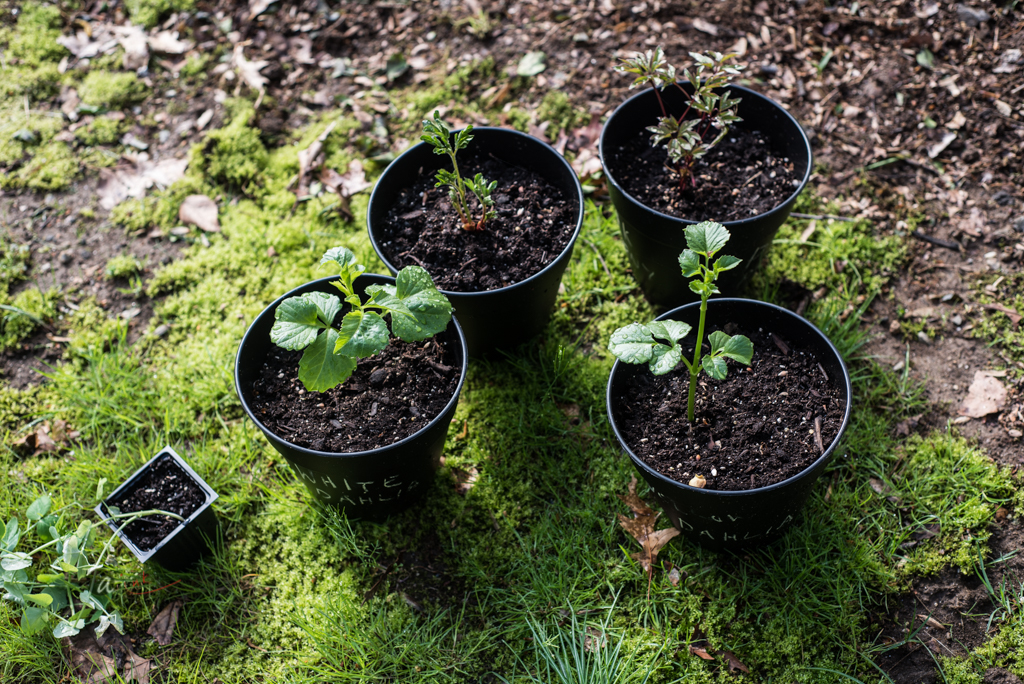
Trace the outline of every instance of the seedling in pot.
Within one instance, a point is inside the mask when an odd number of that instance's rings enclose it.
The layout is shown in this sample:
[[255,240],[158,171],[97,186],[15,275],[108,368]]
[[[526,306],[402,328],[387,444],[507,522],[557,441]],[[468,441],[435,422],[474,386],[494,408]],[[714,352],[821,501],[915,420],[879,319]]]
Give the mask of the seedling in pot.
[[[451,131],[439,116],[439,112],[435,111],[433,120],[427,119],[423,120],[423,134],[420,139],[432,146],[435,154],[448,155],[452,163],[453,170],[439,169],[436,174],[436,187],[449,186],[449,199],[458,214],[464,230],[483,230],[485,223],[497,214],[493,209],[495,203],[491,196],[497,185],[497,181],[488,181],[479,173],[473,178],[463,178],[459,170],[456,158],[458,150],[464,149],[473,138],[471,134],[473,126],[469,125],[455,134],[453,146]],[[476,220],[470,207],[468,190],[475,197],[480,207],[480,216]]]
[[[343,299],[322,292],[310,292],[283,300],[275,312],[275,321],[270,334],[272,342],[286,350],[305,350],[300,361],[298,378],[308,391],[324,392],[338,386],[350,377],[359,359],[371,356],[383,350],[390,342],[389,330],[382,316],[391,314],[391,333],[407,342],[421,341],[444,330],[451,319],[452,306],[446,297],[438,291],[426,270],[417,266],[404,267],[397,275],[395,285],[371,285],[365,289],[367,300],[363,302],[352,286],[355,280],[366,269],[346,247],[337,247],[325,252],[320,264],[334,263],[339,270],[339,280],[331,283],[342,292]],[[351,306],[338,327],[334,327],[334,320],[345,304]]]
[[[110,626],[123,633],[122,617],[111,607],[107,595],[109,581],[98,576],[98,572],[107,567],[104,562],[118,535],[112,535],[94,555],[89,551],[95,538],[95,528],[105,526],[85,519],[75,528],[69,528],[65,513],[71,507],[51,512],[52,504],[50,497],[43,494],[26,509],[26,528],[20,529],[18,517],[12,518],[5,526],[0,522],[0,585],[4,592],[3,598],[21,606],[20,624],[24,633],[32,635],[53,624],[52,635],[57,638],[73,636],[89,624],[98,623],[95,630],[98,637]],[[181,517],[173,513],[156,509],[126,513],[110,507],[108,519],[122,520],[119,530],[146,516],[163,515],[181,521]],[[29,551],[18,551],[18,544],[33,537],[40,543]],[[39,563],[49,563],[44,566],[33,566]]]
[[[660,46],[651,51],[640,53],[616,66],[615,70],[624,73],[631,73],[637,76],[629,89],[649,85],[653,88],[662,112],[657,126],[647,127],[652,134],[651,144],[664,146],[668,154],[671,169],[678,175],[680,190],[696,187],[697,180],[693,170],[696,162],[710,151],[728,134],[731,124],[741,121],[736,111],[741,99],[730,97],[728,92],[716,93],[715,90],[724,87],[744,67],[727,63],[737,55],[733,53],[726,54],[710,51],[704,54],[690,52],[697,65],[694,73],[685,68],[682,77],[692,85],[693,93],[689,94],[678,84],[675,66],[669,65]],[[671,86],[678,88],[690,102],[678,118],[667,111],[660,89]],[[713,129],[718,133],[711,138]]]
[[736,267],[742,260],[725,254],[712,263],[712,258],[729,240],[730,234],[724,226],[716,222],[706,221],[686,228],[685,232],[688,248],[678,257],[683,276],[687,278],[697,276],[689,285],[691,290],[701,296],[699,322],[692,362],[685,358],[680,343],[693,329],[689,324],[672,320],[652,321],[645,325],[634,323],[614,331],[610,338],[609,351],[624,363],[636,364],[647,363],[653,375],[662,375],[673,371],[681,361],[689,370],[688,403],[688,421],[694,423],[696,380],[702,368],[713,379],[720,380],[727,378],[726,356],[746,365],[750,365],[753,349],[751,341],[743,335],[731,336],[719,330],[709,335],[710,352],[702,356],[707,304],[710,295],[720,293],[714,283],[720,273]]

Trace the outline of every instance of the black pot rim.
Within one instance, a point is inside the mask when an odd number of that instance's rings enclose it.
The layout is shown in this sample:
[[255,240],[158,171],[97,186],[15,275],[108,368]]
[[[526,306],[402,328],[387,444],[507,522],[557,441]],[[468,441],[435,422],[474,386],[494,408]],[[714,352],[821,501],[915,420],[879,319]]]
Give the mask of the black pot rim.
[[[462,291],[438,290],[447,296],[471,297],[492,295],[514,289],[528,284],[537,279],[554,267],[567,251],[572,250],[581,231],[584,218],[584,197],[580,181],[571,164],[548,143],[535,137],[513,129],[498,127],[473,126],[473,132],[491,132],[523,137],[543,146],[568,170],[574,180],[578,208],[578,212],[575,229],[564,249],[556,255],[551,260],[543,269],[523,280],[500,288],[482,291]],[[385,257],[374,233],[369,208],[373,203],[381,183],[392,168],[405,158],[411,156],[415,151],[428,146],[427,142],[421,142],[406,150],[388,165],[377,180],[367,206],[367,231],[371,244],[379,259],[393,272],[400,270]],[[454,129],[453,134],[463,129]]]
[[[793,202],[805,188],[811,176],[813,159],[811,145],[806,133],[803,128],[786,108],[777,102],[758,92],[740,85],[730,84],[724,88],[740,91],[744,97],[755,97],[773,105],[789,119],[799,132],[805,148],[808,162],[800,185],[784,200],[768,211],[751,217],[722,222],[727,227],[740,227],[759,220],[778,211]],[[632,96],[619,105],[603,126],[599,144],[599,155],[606,178],[632,204],[665,219],[679,222],[686,225],[696,225],[699,221],[666,214],[643,203],[626,191],[609,169],[605,155],[605,133],[628,104],[645,97],[654,97],[651,88],[646,89]],[[687,84],[680,80],[680,84]]]
[[[841,440],[848,427],[852,408],[852,387],[848,370],[842,356],[826,335],[817,328],[813,323],[789,310],[770,303],[744,298],[713,298],[708,300],[709,307],[716,302],[723,303],[751,303],[770,308],[782,313],[810,328],[823,340],[839,362],[843,371],[843,387],[846,403],[842,423],[836,436],[819,457],[800,472],[782,481],[762,487],[736,491],[711,490],[693,487],[689,485],[667,477],[651,467],[635,454],[626,442],[615,421],[612,405],[612,387],[616,372],[626,365],[617,359],[613,365],[606,390],[606,405],[609,423],[617,440],[636,466],[658,479],[671,486],[684,488],[698,495],[734,497],[745,496],[782,488],[804,477],[824,461],[829,459]],[[700,302],[696,301],[673,309],[659,316],[656,320],[663,320],[675,314],[680,310],[700,306]]]
[[[252,322],[243,337],[236,354],[234,378],[236,393],[246,414],[257,426],[262,431],[273,434],[290,448],[311,456],[331,458],[363,458],[370,455],[383,454],[413,440],[421,433],[435,425],[453,405],[458,402],[468,372],[468,348],[463,332],[454,315],[451,322],[455,327],[455,331],[463,355],[459,380],[452,397],[442,410],[430,421],[424,424],[420,429],[395,443],[374,449],[354,452],[330,452],[318,451],[294,444],[266,426],[258,419],[252,410],[242,390],[240,377],[242,356],[241,352],[250,336],[255,334],[253,330],[257,320],[268,311],[275,310],[282,301],[292,296],[295,291],[311,284],[327,283],[337,280],[340,276],[329,276],[304,283],[283,294],[266,307]],[[387,279],[393,284],[395,280],[393,276],[377,274],[364,274],[359,276],[369,275]]]

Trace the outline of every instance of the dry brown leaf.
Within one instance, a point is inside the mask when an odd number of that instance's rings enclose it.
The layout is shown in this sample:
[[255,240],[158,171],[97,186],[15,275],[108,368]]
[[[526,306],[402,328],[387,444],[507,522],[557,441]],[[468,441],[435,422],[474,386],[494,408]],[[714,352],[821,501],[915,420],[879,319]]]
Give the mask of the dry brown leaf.
[[713,36],[717,36],[719,32],[719,27],[700,18],[696,18],[692,20],[692,25],[694,29]]
[[618,495],[621,500],[629,506],[635,517],[631,519],[623,515],[618,515],[620,526],[638,541],[642,547],[642,551],[630,555],[640,563],[648,577],[652,577],[654,564],[661,549],[673,538],[679,534],[679,530],[673,527],[655,531],[654,527],[660,514],[649,507],[636,493],[637,478],[633,474],[625,496]]
[[1017,311],[1001,304],[987,304],[982,306],[983,308],[991,310],[999,311],[1007,315],[1010,319],[1011,323],[1015,328],[1019,327],[1022,317]]
[[456,482],[455,488],[457,493],[464,494],[472,489],[479,477],[479,471],[474,467],[470,467],[467,471],[460,468],[453,468],[452,473]]
[[179,40],[177,31],[162,31],[148,37],[147,42],[152,51],[167,54],[183,54],[192,48],[194,44],[191,40]]
[[232,57],[233,64],[240,78],[251,88],[255,90],[263,90],[268,82],[268,79],[259,73],[261,69],[267,66],[269,62],[265,60],[250,61],[245,58],[244,53],[244,46],[236,43]]
[[633,475],[627,489],[627,495],[623,496],[617,495],[620,499],[630,507],[635,516],[646,516],[655,512],[637,495],[636,490],[637,480],[635,475]]
[[650,534],[641,542],[643,546],[643,551],[631,554],[631,557],[638,561],[649,576],[653,573],[654,564],[661,549],[673,538],[680,534],[679,530],[674,527],[670,527],[664,529],[655,531]]
[[749,669],[731,652],[727,650],[718,650],[716,654],[723,656],[727,663],[728,669],[730,672],[741,671],[745,673],[749,673]]
[[204,195],[188,195],[179,207],[179,220],[188,225],[195,225],[205,232],[220,232],[221,228],[218,219],[218,206],[213,200]]
[[100,169],[100,181],[96,191],[100,198],[100,206],[108,210],[130,197],[137,198],[144,197],[147,190],[155,185],[163,188],[168,187],[183,176],[188,163],[188,159],[168,159],[153,163],[142,157],[133,167],[126,166]]
[[34,430],[23,436],[14,440],[11,444],[12,449],[19,453],[26,455],[37,456],[43,453],[59,451],[59,447],[50,434],[50,428],[48,422],[42,424],[37,426]]
[[171,602],[165,606],[156,617],[148,628],[147,633],[155,638],[159,644],[165,646],[171,643],[174,629],[182,607],[184,602],[180,599]]
[[323,161],[322,151],[324,142],[335,127],[337,122],[333,121],[307,148],[298,152],[299,171],[298,178],[297,199],[303,199],[309,196],[309,179],[312,171],[322,165]]
[[960,406],[959,414],[973,418],[982,418],[990,414],[999,412],[1005,407],[1007,399],[1007,391],[1000,381],[982,371],[976,371],[973,381],[968,390],[968,394]]
[[695,655],[705,660],[714,660],[714,656],[708,653],[706,649],[698,646],[690,645],[689,648],[689,652],[693,655]]
[[[74,671],[74,675],[84,684],[111,684],[135,680],[136,684],[149,684],[151,661],[142,658],[132,651],[129,638],[110,629],[98,638],[92,628],[84,630],[75,636],[61,640],[62,647],[65,651]],[[122,667],[117,666],[119,662],[123,663]]]
[[606,634],[600,630],[590,626],[585,629],[584,648],[587,652],[597,652],[602,648],[606,647],[608,642]]
[[124,26],[114,26],[113,31],[125,52],[123,59],[123,69],[135,71],[147,66],[149,58],[149,52],[146,34],[142,27],[128,24]]

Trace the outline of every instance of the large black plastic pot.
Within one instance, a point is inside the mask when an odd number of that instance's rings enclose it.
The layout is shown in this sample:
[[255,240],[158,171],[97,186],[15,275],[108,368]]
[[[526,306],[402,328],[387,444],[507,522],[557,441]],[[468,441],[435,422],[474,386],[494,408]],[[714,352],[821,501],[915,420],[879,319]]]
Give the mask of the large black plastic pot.
[[[212,505],[219,495],[168,445],[129,477],[102,502],[93,509],[121,539],[141,563],[152,561],[169,570],[178,571],[188,568],[209,550],[207,541],[215,539],[218,524]],[[140,479],[146,476],[155,465],[165,459],[171,459],[193,486],[202,491],[204,498],[203,504],[175,528],[154,547],[145,551],[141,550],[121,528],[125,520],[109,518],[107,509],[123,497],[135,490]],[[171,507],[155,506],[167,510]]]
[[[766,333],[775,331],[795,348],[815,356],[827,374],[841,389],[845,403],[844,416],[838,433],[819,458],[799,474],[773,485],[744,491],[717,491],[697,488],[672,480],[652,468],[636,455],[625,441],[616,421],[616,409],[630,372],[637,369],[616,361],[609,379],[606,398],[609,419],[617,439],[655,495],[674,525],[690,540],[711,548],[732,549],[769,542],[781,535],[797,517],[818,478],[830,460],[849,423],[852,394],[849,374],[842,357],[826,336],[806,319],[779,306],[748,299],[719,298],[708,301],[707,321],[736,321],[743,330],[763,329]],[[699,318],[699,302],[680,307],[663,314],[657,320],[671,319],[689,323],[696,331]],[[684,349],[694,344],[692,335],[682,342]]]
[[[619,218],[621,231],[635,278],[650,302],[663,306],[675,306],[696,299],[680,271],[678,256],[686,247],[684,228],[698,221],[674,217],[644,205],[626,191],[611,159],[622,145],[640,135],[649,138],[646,127],[656,125],[661,112],[654,91],[648,88],[627,100],[616,109],[603,128],[600,143],[600,155],[608,183],[610,196]],[[798,196],[810,178],[812,163],[810,142],[799,123],[778,103],[752,90],[739,86],[727,86],[730,96],[742,98],[737,112],[743,120],[733,128],[759,131],[766,136],[774,154],[789,158],[801,183],[785,201],[766,213],[744,219],[724,222],[732,235],[726,252],[743,260],[737,268],[722,274],[717,284],[724,295],[735,295],[758,266],[779,228],[789,215]],[[669,112],[677,115],[685,109],[687,100],[677,88],[669,87],[661,92]],[[686,90],[692,93],[692,85],[684,83]]]
[[[452,303],[467,340],[470,354],[476,356],[498,349],[509,349],[539,334],[547,324],[556,298],[561,278],[568,264],[583,222],[583,193],[578,179],[570,164],[549,145],[531,136],[509,129],[480,127],[474,129],[470,149],[485,149],[492,156],[508,164],[532,170],[556,187],[563,196],[576,203],[578,209],[573,234],[565,248],[544,269],[525,280],[494,290],[471,292],[442,291]],[[403,190],[425,174],[431,176],[446,163],[447,158],[434,154],[431,146],[421,142],[403,153],[384,170],[371,195],[367,213],[367,224],[371,242],[376,252],[393,275],[400,269],[385,251],[383,228],[387,214]]]
[[[380,519],[410,507],[428,487],[438,467],[449,425],[454,415],[467,370],[467,354],[465,338],[454,317],[446,329],[435,338],[454,349],[461,372],[456,391],[440,414],[415,433],[391,445],[367,451],[344,453],[322,452],[296,445],[272,431],[262,423],[251,407],[253,386],[273,344],[269,338],[276,308],[284,299],[314,291],[336,295],[340,292],[329,283],[338,279],[334,276],[312,281],[290,291],[270,304],[252,323],[240,344],[235,363],[235,388],[245,411],[277,451],[282,454],[315,499],[344,510],[350,518]],[[362,296],[367,286],[375,284],[394,284],[394,277],[363,273],[354,283],[355,290]]]

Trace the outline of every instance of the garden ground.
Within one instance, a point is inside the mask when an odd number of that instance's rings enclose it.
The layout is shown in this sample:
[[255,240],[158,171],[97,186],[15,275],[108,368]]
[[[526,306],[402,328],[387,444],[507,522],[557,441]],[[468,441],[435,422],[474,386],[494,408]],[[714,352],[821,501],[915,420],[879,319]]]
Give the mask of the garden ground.
[[[624,682],[650,672],[652,681],[1017,683],[1024,674],[1024,562],[1020,521],[1024,366],[1024,198],[1022,191],[1024,28],[1017,2],[667,2],[347,4],[139,0],[127,3],[0,3],[0,305],[0,360],[1,516],[19,515],[42,492],[88,516],[101,480],[117,483],[169,443],[218,491],[223,534],[213,555],[187,574],[142,567],[120,546],[109,579],[129,637],[112,648],[150,661],[150,681],[550,681],[542,667],[561,634],[591,658],[618,656]],[[799,523],[779,543],[737,555],[712,553],[676,537],[661,552],[650,580],[630,557],[636,543],[617,525],[633,469],[612,438],[603,407],[611,329],[655,314],[634,284],[595,156],[600,122],[628,93],[628,79],[611,71],[619,56],[657,44],[679,65],[690,50],[739,51],[749,85],[785,104],[812,135],[816,170],[793,218],[783,227],[749,294],[802,311],[832,337],[851,365],[856,402],[850,429]],[[321,273],[315,264],[329,246],[349,245],[374,272],[382,270],[365,235],[366,184],[418,136],[419,120],[436,109],[451,123],[506,125],[544,136],[573,161],[588,191],[585,222],[550,325],[540,340],[509,355],[474,363],[449,434],[443,466],[423,503],[383,523],[354,522],[313,506],[283,460],[243,415],[232,386],[233,355],[248,322],[279,294]],[[0,603],[0,672],[5,682],[67,681],[73,667],[56,639],[21,634],[14,603]],[[1008,392],[987,416],[971,419],[960,412],[980,370]],[[190,194],[205,194],[219,205],[219,231],[181,224],[178,205]],[[151,40],[146,58],[107,35],[128,20],[144,25]],[[146,631],[161,609],[183,601],[170,644],[161,646]],[[303,170],[298,157],[333,124],[314,169]]]

